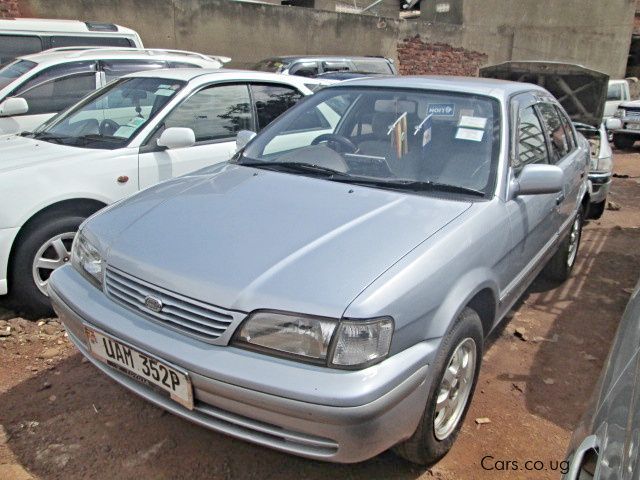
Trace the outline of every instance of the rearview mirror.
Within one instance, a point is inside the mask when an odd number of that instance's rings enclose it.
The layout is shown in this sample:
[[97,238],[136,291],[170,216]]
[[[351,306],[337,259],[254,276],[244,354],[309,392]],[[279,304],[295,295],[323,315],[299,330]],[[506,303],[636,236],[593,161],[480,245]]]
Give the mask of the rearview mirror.
[[21,115],[27,113],[29,109],[27,101],[23,98],[17,97],[10,97],[0,104],[0,116],[5,117],[10,116]]
[[192,129],[179,127],[171,127],[164,130],[157,141],[157,145],[169,149],[174,149],[192,146],[196,143],[195,135]]
[[518,176],[512,180],[512,191],[514,196],[526,195],[547,194],[560,192],[563,187],[563,170],[559,167],[554,165],[534,164],[530,164],[524,166]]
[[240,130],[237,135],[236,140],[236,147],[238,151],[243,148],[256,136],[255,132],[248,130]]
[[605,126],[607,130],[617,130],[622,128],[622,122],[620,119],[616,118],[608,118],[605,123]]

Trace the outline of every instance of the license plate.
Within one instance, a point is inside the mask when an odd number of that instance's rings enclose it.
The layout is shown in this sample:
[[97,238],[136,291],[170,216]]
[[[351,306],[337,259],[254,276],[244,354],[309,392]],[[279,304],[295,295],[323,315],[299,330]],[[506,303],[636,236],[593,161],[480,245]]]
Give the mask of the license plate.
[[93,356],[112,367],[144,384],[153,385],[169,393],[170,398],[189,409],[193,409],[193,393],[190,378],[184,373],[162,361],[160,361],[121,342],[89,328],[85,327],[85,332],[88,339],[90,350]]

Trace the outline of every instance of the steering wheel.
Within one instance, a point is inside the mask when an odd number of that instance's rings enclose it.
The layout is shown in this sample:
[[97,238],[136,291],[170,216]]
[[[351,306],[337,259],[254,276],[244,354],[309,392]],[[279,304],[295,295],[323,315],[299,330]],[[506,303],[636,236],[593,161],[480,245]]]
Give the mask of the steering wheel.
[[120,126],[118,123],[111,119],[105,119],[100,122],[99,127],[99,134],[103,136],[111,136],[117,131]]
[[347,153],[352,153],[356,152],[358,147],[350,140],[347,138],[336,134],[326,133],[327,134],[322,134],[315,138],[311,143],[311,145],[317,145],[323,142],[326,142],[328,147],[334,150],[339,151],[333,148],[332,144],[339,145],[343,148],[339,149]]

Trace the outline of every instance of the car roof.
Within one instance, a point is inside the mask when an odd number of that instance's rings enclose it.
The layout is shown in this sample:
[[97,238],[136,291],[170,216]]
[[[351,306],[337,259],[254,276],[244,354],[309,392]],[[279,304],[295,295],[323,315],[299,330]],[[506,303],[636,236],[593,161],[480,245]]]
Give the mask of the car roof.
[[[199,69],[187,68],[175,68],[171,69],[164,69],[141,71],[126,75],[125,77],[165,78],[170,80],[191,81],[197,80],[198,83],[206,83],[210,81],[231,81],[242,80],[267,81],[275,81],[295,85],[304,86],[310,79],[303,77],[247,70],[231,69],[226,69],[222,68],[218,69],[206,68]],[[313,83],[322,83],[320,82],[310,82]]]
[[52,65],[83,60],[148,59],[154,59],[167,61],[188,62],[204,66],[210,65],[214,62],[220,62],[229,61],[224,57],[209,56],[195,52],[173,50],[101,47],[62,47],[19,57],[19,59],[32,61],[41,65]]
[[[77,20],[47,19],[33,18],[11,18],[7,19],[0,19],[0,30],[8,31],[25,32],[33,31],[38,32],[65,33],[83,33],[101,35],[123,35],[121,34],[138,35],[134,30],[114,24],[98,22],[85,22]],[[105,26],[112,28],[108,30],[104,28],[98,29],[90,29],[88,25]]]
[[470,93],[504,99],[514,94],[533,90],[548,93],[545,89],[533,84],[475,77],[437,76],[376,76],[363,78],[347,80],[331,86],[327,88],[354,87],[408,88],[413,89],[438,90]]

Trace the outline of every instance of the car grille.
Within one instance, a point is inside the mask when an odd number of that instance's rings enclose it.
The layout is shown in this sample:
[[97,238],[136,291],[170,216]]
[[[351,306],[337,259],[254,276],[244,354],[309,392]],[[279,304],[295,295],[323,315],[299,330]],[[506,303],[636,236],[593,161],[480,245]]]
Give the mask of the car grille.
[[640,110],[631,110],[627,109],[626,112],[626,116],[629,117],[640,118]]
[[[156,320],[161,323],[168,325],[209,340],[214,340],[223,335],[229,326],[234,320],[234,316],[217,307],[165,290],[136,278],[112,267],[107,267],[105,277],[105,286],[107,294],[121,303]],[[162,307],[159,313],[150,309],[144,304],[147,297],[152,297],[162,302]]]

